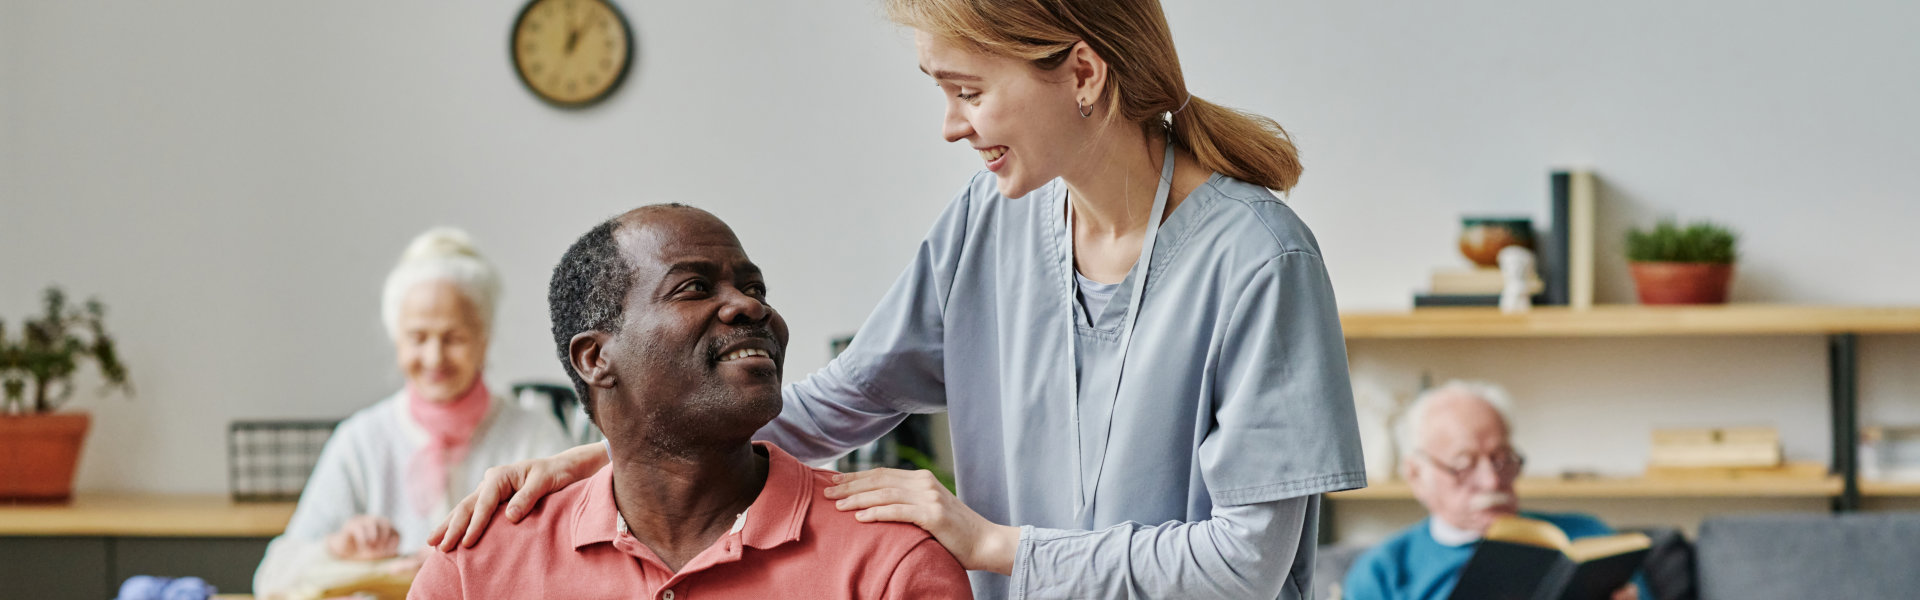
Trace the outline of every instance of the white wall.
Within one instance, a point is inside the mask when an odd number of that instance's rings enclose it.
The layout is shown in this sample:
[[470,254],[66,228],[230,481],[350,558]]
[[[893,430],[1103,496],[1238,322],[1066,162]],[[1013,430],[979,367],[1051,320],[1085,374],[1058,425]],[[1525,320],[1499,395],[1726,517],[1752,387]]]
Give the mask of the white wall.
[[934,140],[939,99],[916,70],[908,36],[883,23],[873,5],[845,2],[624,2],[641,44],[635,72],[620,94],[590,112],[557,111],[533,99],[511,72],[505,44],[517,0],[464,3],[336,2],[20,3],[8,22],[24,60],[4,84],[12,96],[4,121],[14,135],[4,160],[19,176],[9,187],[0,250],[0,314],[13,321],[33,308],[48,281],[105,299],[139,391],[137,399],[80,397],[98,418],[80,477],[84,489],[225,490],[224,427],[234,418],[340,416],[396,390],[400,382],[377,319],[379,282],[410,236],[436,223],[464,225],[503,269],[508,286],[489,369],[492,379],[561,378],[547,331],[544,292],[549,267],[571,240],[601,219],[639,204],[678,200],[704,205],[732,222],[769,277],[775,299],[793,323],[792,372],[799,376],[824,363],[828,337],[851,331],[888,285],[944,202],[974,170],[970,153]]
[[[637,204],[675,200],[704,205],[731,222],[769,275],[776,302],[793,325],[792,377],[824,364],[827,338],[853,330],[903,265],[931,219],[978,165],[970,150],[938,141],[939,96],[916,70],[908,34],[883,22],[873,1],[699,2],[622,1],[641,44],[636,71],[620,94],[593,110],[566,113],[538,103],[512,76],[504,42],[520,2],[114,3],[94,1],[0,4],[0,137],[0,317],[17,322],[49,281],[106,301],[141,395],[133,400],[82,393],[76,404],[97,416],[79,481],[82,488],[217,492],[226,489],[223,432],[232,418],[342,416],[399,386],[377,319],[377,285],[407,238],[431,224],[464,225],[503,268],[508,284],[489,374],[495,381],[560,377],[546,332],[543,289],[548,268],[568,242],[599,219]],[[1309,170],[1291,200],[1320,236],[1344,309],[1401,308],[1433,267],[1459,264],[1451,245],[1460,213],[1513,212],[1542,216],[1551,166],[1590,165],[1603,177],[1601,299],[1631,298],[1616,240],[1625,226],[1665,214],[1719,219],[1745,234],[1737,301],[1920,305],[1920,280],[1909,276],[1920,238],[1906,233],[1920,212],[1902,177],[1919,161],[1920,48],[1904,25],[1920,17],[1912,3],[1661,2],[1547,3],[1513,1],[1345,3],[1183,0],[1167,6],[1193,92],[1277,118],[1297,136]],[[1725,341],[1354,345],[1356,372],[1409,394],[1419,373],[1501,379],[1522,396],[1523,434],[1537,466],[1632,470],[1650,425],[1717,420],[1730,409],[1783,427],[1793,457],[1825,460],[1824,371],[1817,338]],[[1866,418],[1920,421],[1912,338],[1870,338],[1865,345]],[[1357,532],[1384,531],[1405,519],[1343,514]]]
[[[1247,10],[1237,19],[1192,17],[1177,32],[1186,40],[1232,40],[1181,47],[1189,66],[1241,61],[1244,77],[1236,88],[1216,75],[1196,84],[1203,95],[1267,100],[1249,107],[1281,117],[1304,146],[1309,170],[1294,202],[1322,239],[1344,309],[1400,307],[1434,266],[1461,264],[1450,248],[1458,214],[1477,212],[1531,213],[1543,223],[1548,168],[1584,164],[1602,175],[1599,298],[1613,303],[1633,300],[1619,241],[1626,227],[1664,215],[1721,220],[1743,233],[1743,259],[1733,294],[1738,301],[1913,305],[1920,297],[1920,282],[1909,276],[1920,242],[1904,231],[1920,214],[1900,175],[1920,156],[1920,118],[1907,108],[1920,103],[1919,46],[1904,26],[1920,15],[1912,3],[1658,3],[1288,3]],[[1829,460],[1824,343],[1817,337],[1726,339],[1355,343],[1351,353],[1357,379],[1373,380],[1406,398],[1416,390],[1420,375],[1493,379],[1508,384],[1519,400],[1517,441],[1531,456],[1529,475],[1551,475],[1565,469],[1627,475],[1644,465],[1649,429],[1662,425],[1763,424],[1781,427],[1789,459]],[[1910,367],[1920,347],[1913,335],[1862,340],[1863,422],[1920,422],[1920,379]],[[1691,525],[1701,515],[1725,511],[1824,508],[1824,500],[1531,503],[1542,509],[1586,508],[1618,523]],[[1364,539],[1382,535],[1418,516],[1416,505],[1346,504],[1336,514],[1341,535]]]
[[[4,239],[6,233],[12,229],[8,224],[14,220],[10,213],[11,207],[21,202],[14,188],[15,181],[12,157],[14,144],[12,137],[13,122],[11,108],[15,91],[15,64],[18,53],[15,48],[18,39],[19,7],[14,3],[0,3],[0,239]],[[11,284],[10,278],[0,271],[0,284]]]

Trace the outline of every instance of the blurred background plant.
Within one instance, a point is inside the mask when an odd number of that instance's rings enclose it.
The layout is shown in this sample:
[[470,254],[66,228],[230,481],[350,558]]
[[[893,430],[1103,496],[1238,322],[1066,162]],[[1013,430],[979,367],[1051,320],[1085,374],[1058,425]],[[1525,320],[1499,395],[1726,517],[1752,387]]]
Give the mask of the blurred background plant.
[[44,293],[44,315],[26,319],[20,324],[20,333],[16,336],[0,320],[0,386],[4,391],[0,414],[42,414],[52,412],[67,400],[73,390],[72,379],[84,359],[95,362],[106,385],[103,394],[117,389],[131,396],[133,391],[128,381],[126,368],[119,360],[112,337],[105,331],[103,323],[105,306],[96,299],[90,299],[81,306],[69,306],[65,294],[56,286],[50,286]]
[[1634,228],[1627,232],[1627,251],[1629,260],[1639,262],[1671,262],[1729,264],[1737,260],[1737,234],[1725,227],[1709,222],[1697,222],[1683,227],[1670,219],[1659,223],[1650,230]]

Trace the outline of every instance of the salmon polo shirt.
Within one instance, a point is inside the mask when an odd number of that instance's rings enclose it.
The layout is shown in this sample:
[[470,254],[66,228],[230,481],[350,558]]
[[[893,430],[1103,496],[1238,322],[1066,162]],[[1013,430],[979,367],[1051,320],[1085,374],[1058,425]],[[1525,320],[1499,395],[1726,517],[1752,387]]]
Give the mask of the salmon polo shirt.
[[823,496],[833,472],[809,468],[775,446],[760,441],[754,445],[770,459],[765,486],[734,528],[674,573],[652,551],[628,533],[615,507],[611,467],[546,497],[517,525],[496,519],[480,544],[446,553],[430,549],[407,597],[422,600],[520,598],[699,600],[727,598],[860,599],[971,599],[968,578],[956,560],[925,531],[907,523],[860,523]]

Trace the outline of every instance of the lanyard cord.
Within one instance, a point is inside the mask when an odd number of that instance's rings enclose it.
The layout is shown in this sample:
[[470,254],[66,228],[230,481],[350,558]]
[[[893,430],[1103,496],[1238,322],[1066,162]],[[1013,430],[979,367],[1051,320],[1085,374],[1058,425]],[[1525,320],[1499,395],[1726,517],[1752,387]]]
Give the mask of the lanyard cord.
[[[1151,269],[1153,250],[1170,196],[1174,162],[1174,145],[1170,138],[1165,149],[1162,172],[1136,269],[1125,324],[1121,329],[1119,363],[1114,390],[1115,397],[1107,416],[1105,443],[1110,440],[1113,415],[1118,412],[1119,380],[1123,376],[1132,334],[1141,308],[1146,282]],[[1070,369],[1069,386],[1076,468],[1081,464],[1079,380],[1077,340],[1077,323],[1074,317],[1074,294],[1065,295],[1068,303],[1068,365]],[[1107,453],[1104,448],[1094,468],[1092,485],[1084,485],[1082,476],[1076,476],[1074,481],[1079,501],[1078,520],[1090,528],[1093,505],[1093,493],[1100,481]],[[1066,235],[1069,252],[1065,253],[1068,262],[1066,272],[1070,291],[1077,288],[1072,248],[1073,232],[1069,205],[1069,219]]]

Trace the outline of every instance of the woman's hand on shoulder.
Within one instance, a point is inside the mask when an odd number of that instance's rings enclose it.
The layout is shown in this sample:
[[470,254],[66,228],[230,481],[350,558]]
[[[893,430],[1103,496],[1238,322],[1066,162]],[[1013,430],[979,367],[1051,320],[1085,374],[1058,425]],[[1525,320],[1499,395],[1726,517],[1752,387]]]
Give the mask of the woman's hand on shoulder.
[[963,568],[1011,574],[1021,532],[1020,528],[996,524],[986,519],[960,501],[930,471],[918,470],[881,469],[834,475],[834,485],[823,492],[841,511],[855,511],[855,518],[864,522],[885,521],[911,523],[927,531],[958,560]]
[[575,482],[588,477],[608,463],[603,444],[595,443],[580,446],[550,457],[527,460],[487,469],[477,490],[457,504],[444,522],[435,528],[428,538],[428,544],[444,552],[460,547],[471,547],[481,539],[502,499],[508,498],[503,516],[511,523],[517,523],[527,515],[538,500]]

